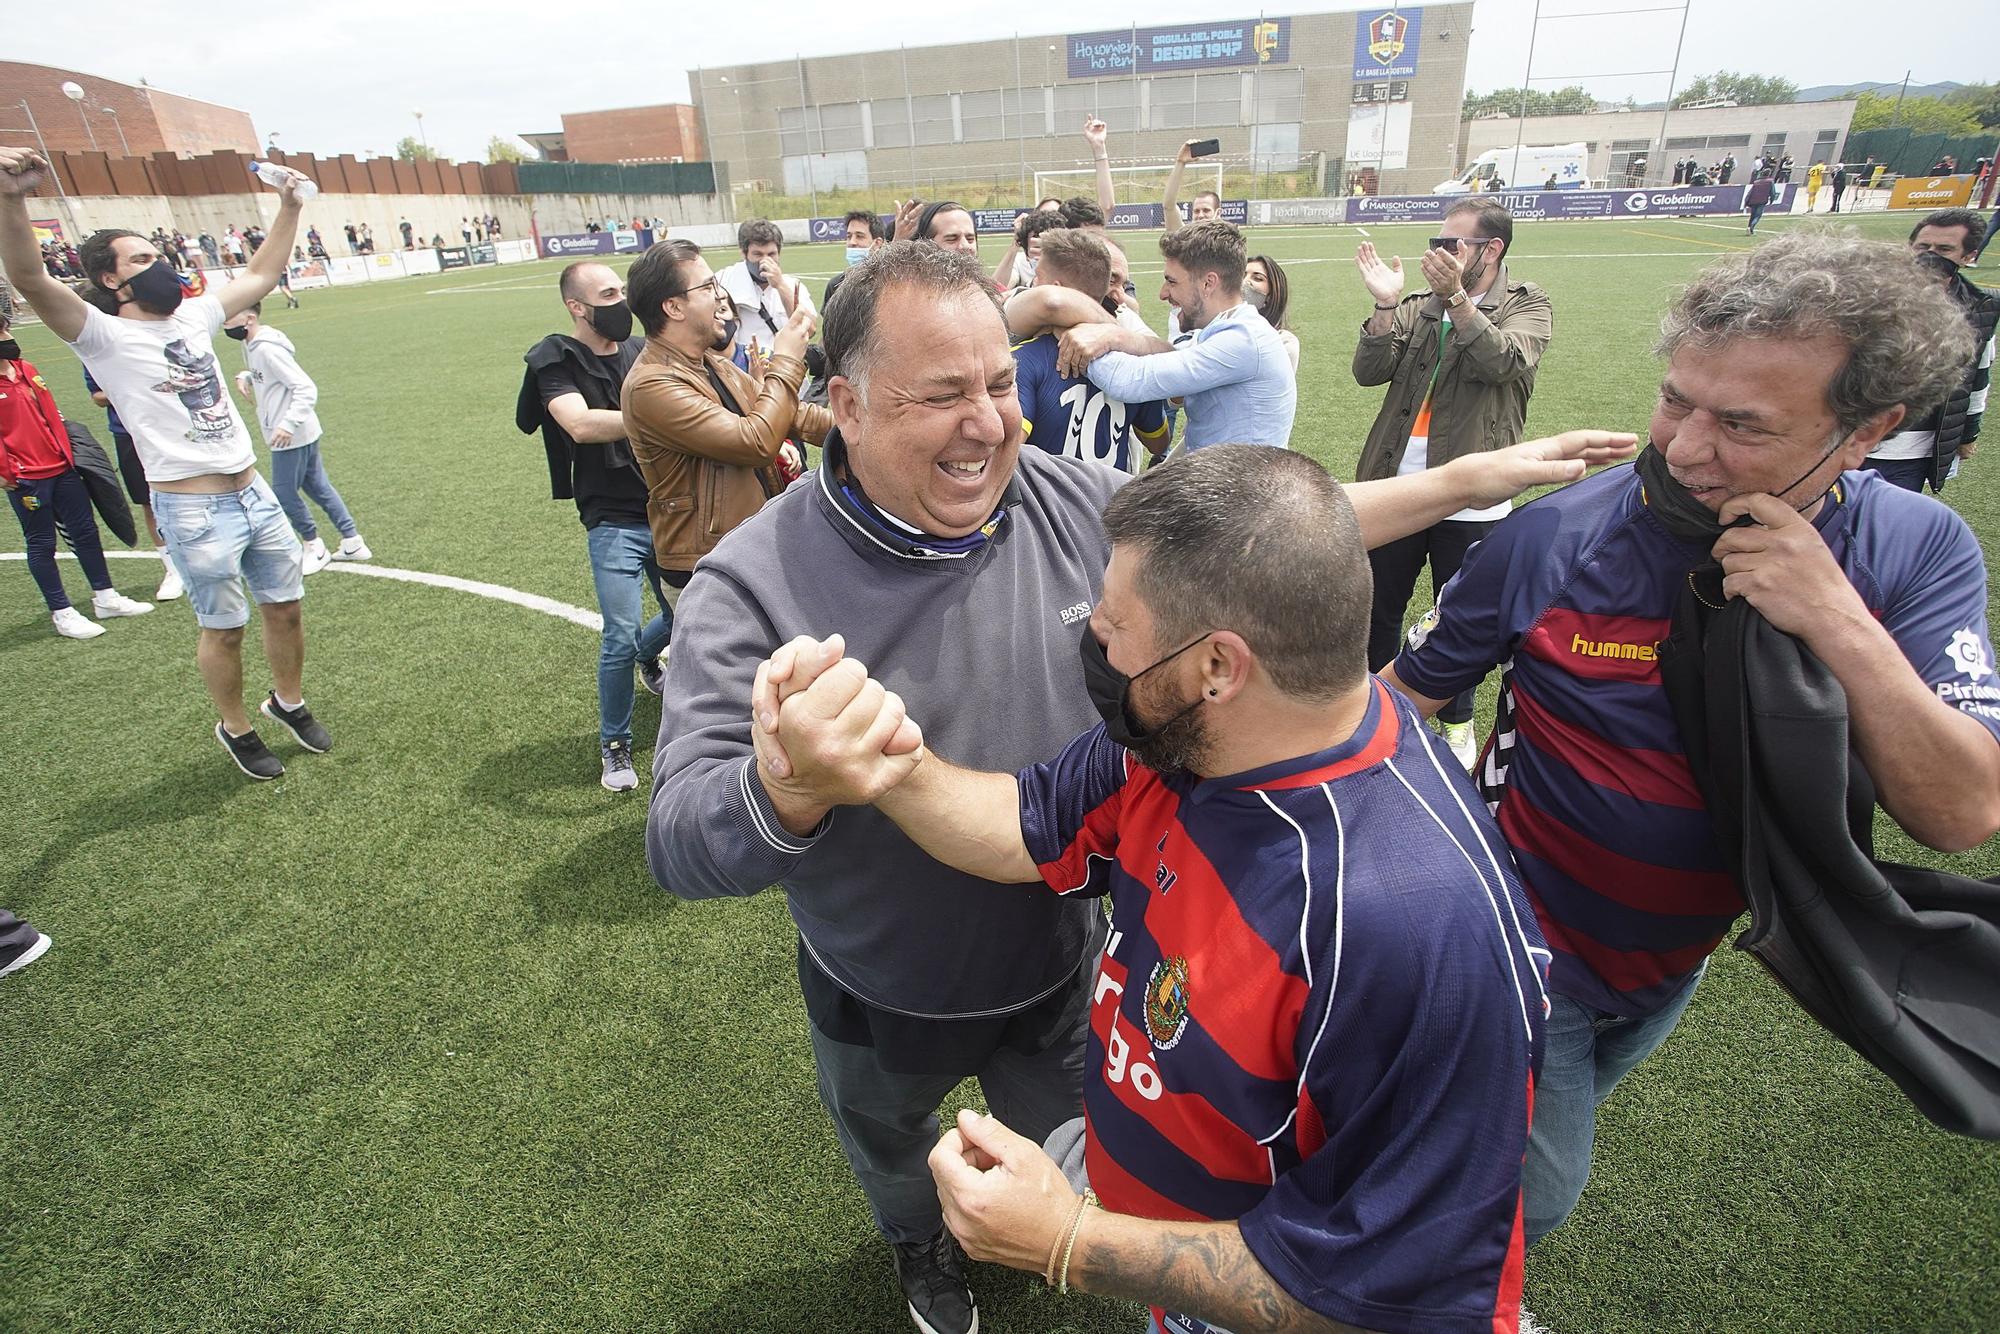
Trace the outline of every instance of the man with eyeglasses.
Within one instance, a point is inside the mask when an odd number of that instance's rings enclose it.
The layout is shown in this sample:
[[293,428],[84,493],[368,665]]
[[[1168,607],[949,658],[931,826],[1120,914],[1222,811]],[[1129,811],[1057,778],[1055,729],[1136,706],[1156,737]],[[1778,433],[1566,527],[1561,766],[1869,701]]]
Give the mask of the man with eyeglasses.
[[[1361,331],[1352,370],[1359,385],[1391,385],[1361,455],[1357,481],[1415,474],[1463,456],[1512,445],[1521,440],[1537,365],[1553,334],[1549,296],[1535,284],[1511,281],[1503,263],[1513,236],[1511,214],[1491,197],[1467,197],[1452,205],[1419,263],[1426,286],[1406,296],[1402,260],[1379,257],[1372,241],[1360,244],[1356,266],[1375,307]],[[1419,572],[1428,562],[1433,590],[1442,589],[1458,571],[1467,551],[1510,511],[1510,501],[1461,511],[1426,529],[1370,551],[1375,590],[1369,641],[1370,670],[1381,671],[1401,648],[1404,617]],[[1472,716],[1475,690],[1468,687],[1439,709],[1438,718],[1453,754],[1471,770],[1478,755]]]

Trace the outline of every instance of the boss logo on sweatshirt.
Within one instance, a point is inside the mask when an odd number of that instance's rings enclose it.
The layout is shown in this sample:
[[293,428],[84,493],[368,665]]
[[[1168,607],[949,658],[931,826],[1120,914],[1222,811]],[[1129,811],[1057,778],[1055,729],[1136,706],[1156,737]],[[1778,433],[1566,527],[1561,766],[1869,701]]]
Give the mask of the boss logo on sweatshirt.
[[1065,625],[1072,625],[1080,621],[1087,620],[1091,613],[1092,607],[1090,603],[1080,602],[1063,609],[1059,614],[1061,622]]

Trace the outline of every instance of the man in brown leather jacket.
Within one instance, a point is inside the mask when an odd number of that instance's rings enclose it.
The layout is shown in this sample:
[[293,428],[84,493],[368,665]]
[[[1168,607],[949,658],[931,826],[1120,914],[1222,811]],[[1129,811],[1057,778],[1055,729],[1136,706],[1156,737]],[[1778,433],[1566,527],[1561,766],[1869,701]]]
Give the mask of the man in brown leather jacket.
[[[1375,308],[1362,328],[1352,367],[1357,384],[1391,384],[1361,455],[1357,480],[1368,481],[1417,473],[1465,455],[1507,447],[1520,442],[1536,370],[1553,332],[1551,301],[1538,285],[1511,281],[1503,265],[1512,236],[1511,216],[1497,198],[1469,197],[1453,203],[1420,263],[1424,285],[1405,297],[1402,261],[1378,257],[1372,241],[1360,245],[1356,263]],[[1419,572],[1428,564],[1435,597],[1457,572],[1466,554],[1510,509],[1505,502],[1491,508],[1461,511],[1423,531],[1369,551],[1375,582],[1369,646],[1370,670],[1380,671],[1401,650],[1404,615]],[[1469,770],[1476,759],[1472,690],[1446,703],[1437,716],[1452,751]]]
[[649,490],[647,511],[657,559],[674,604],[698,560],[786,485],[782,466],[800,467],[803,442],[819,443],[834,423],[826,409],[799,403],[799,392],[806,370],[803,355],[815,323],[811,309],[802,302],[778,333],[758,375],[746,373],[729,360],[731,303],[696,245],[683,239],[655,243],[627,274],[627,297],[646,334],[646,347],[626,378],[621,405],[629,441]]

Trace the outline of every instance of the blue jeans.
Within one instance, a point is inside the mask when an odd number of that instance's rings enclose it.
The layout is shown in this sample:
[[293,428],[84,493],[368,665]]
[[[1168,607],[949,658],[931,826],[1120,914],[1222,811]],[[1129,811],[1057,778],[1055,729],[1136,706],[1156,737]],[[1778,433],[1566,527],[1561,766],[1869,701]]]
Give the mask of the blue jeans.
[[[602,523],[588,530],[587,539],[595,591],[603,621],[598,677],[601,745],[619,741],[630,747],[635,664],[656,658],[671,638],[672,621],[661,586],[649,528]],[[642,625],[645,584],[650,583],[663,611]]]
[[1748,210],[1748,231],[1754,233],[1758,223],[1765,211],[1765,206],[1750,206]]
[[319,505],[344,538],[357,537],[358,529],[341,497],[332,484],[325,470],[320,451],[321,440],[271,451],[271,476],[273,488],[286,517],[302,541],[313,541],[317,536],[317,527],[308,510],[301,492]]
[[151,491],[154,514],[171,559],[183,579],[199,626],[209,629],[238,629],[248,623],[249,605],[243,585],[258,604],[298,602],[303,596],[303,548],[287,523],[272,490],[259,475],[235,493],[204,494]]
[[28,567],[52,614],[72,606],[63,586],[56,558],[58,533],[67,540],[94,591],[104,591],[113,588],[87,488],[81,476],[73,467],[51,478],[24,479],[6,493],[23,530]]
[[1706,960],[1658,1012],[1640,1019],[1627,1019],[1551,992],[1541,1071],[1535,1085],[1532,1125],[1522,1177],[1524,1222],[1529,1247],[1566,1220],[1579,1199],[1589,1176],[1594,1139],[1594,1114],[1622,1078],[1661,1045],[1679,1022],[1706,967]]

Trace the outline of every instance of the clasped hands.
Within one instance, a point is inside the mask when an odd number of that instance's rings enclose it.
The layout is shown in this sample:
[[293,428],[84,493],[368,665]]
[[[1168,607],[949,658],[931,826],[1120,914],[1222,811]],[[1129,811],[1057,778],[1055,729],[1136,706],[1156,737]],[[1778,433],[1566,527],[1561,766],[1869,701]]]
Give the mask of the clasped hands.
[[758,774],[788,830],[805,835],[835,806],[870,804],[914,772],[925,754],[921,729],[907,714],[903,700],[869,675],[863,662],[847,656],[843,637],[835,634],[823,640],[801,635],[781,647],[757,669],[751,703],[751,727]]

